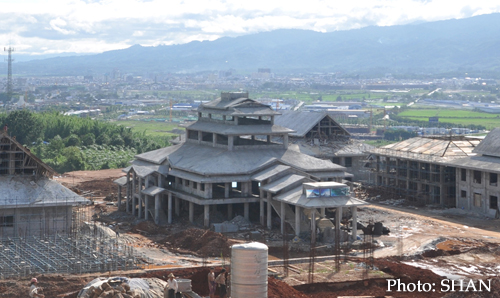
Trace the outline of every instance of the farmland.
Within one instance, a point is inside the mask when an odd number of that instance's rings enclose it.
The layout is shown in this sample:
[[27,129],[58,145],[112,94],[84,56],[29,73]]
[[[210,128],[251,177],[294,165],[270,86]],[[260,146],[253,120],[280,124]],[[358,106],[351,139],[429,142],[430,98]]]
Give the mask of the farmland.
[[179,129],[178,124],[174,123],[161,122],[155,121],[133,120],[127,120],[121,121],[115,121],[116,124],[131,128],[135,132],[139,133],[143,133],[147,136],[176,136],[178,135],[170,132],[174,129]]
[[435,109],[408,109],[398,114],[398,116],[408,119],[422,121],[428,121],[428,117],[439,117],[439,123],[451,123],[467,127],[470,125],[482,125],[486,127],[486,129],[491,129],[495,127],[500,127],[500,115],[496,114],[472,111],[468,110]]

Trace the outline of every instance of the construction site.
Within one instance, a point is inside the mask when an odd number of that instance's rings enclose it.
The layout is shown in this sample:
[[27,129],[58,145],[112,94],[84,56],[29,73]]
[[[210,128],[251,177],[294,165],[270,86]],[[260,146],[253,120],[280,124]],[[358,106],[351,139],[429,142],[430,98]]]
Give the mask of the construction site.
[[[224,269],[230,273],[226,281],[230,297],[500,297],[500,222],[489,209],[498,208],[493,202],[496,194],[494,175],[500,168],[493,166],[478,176],[478,162],[493,162],[497,130],[483,140],[458,140],[410,139],[405,147],[398,143],[377,149],[362,150],[346,149],[350,156],[334,151],[349,134],[328,117],[316,116],[309,126],[312,132],[296,134],[301,141],[287,138],[297,130],[275,124],[276,112],[248,98],[248,93],[222,93],[220,99],[199,106],[199,121],[186,126],[186,141],[176,145],[139,154],[128,168],[112,170],[71,172],[60,176],[4,132],[1,139],[2,169],[0,180],[3,190],[0,213],[0,297],[26,297],[31,278],[36,277],[46,297],[100,298],[162,297],[167,278],[172,273],[178,281],[183,297],[205,297],[209,296],[208,273],[213,266],[217,275]],[[487,281],[490,288],[485,292],[466,292],[439,287],[443,280],[474,285]],[[425,283],[437,285],[432,291],[392,290],[388,288],[388,280],[399,280],[407,284]],[[477,208],[462,208],[457,193],[464,188],[474,189],[469,205]],[[306,144],[320,153],[318,146],[328,146],[324,159],[295,150]],[[377,177],[373,183],[358,181],[348,168],[366,171]],[[436,148],[426,152],[436,163],[427,165],[427,159],[416,159],[424,148]],[[342,158],[342,166],[331,161],[335,158]],[[353,157],[357,157],[356,166],[348,166]],[[414,152],[393,154],[393,150]]]

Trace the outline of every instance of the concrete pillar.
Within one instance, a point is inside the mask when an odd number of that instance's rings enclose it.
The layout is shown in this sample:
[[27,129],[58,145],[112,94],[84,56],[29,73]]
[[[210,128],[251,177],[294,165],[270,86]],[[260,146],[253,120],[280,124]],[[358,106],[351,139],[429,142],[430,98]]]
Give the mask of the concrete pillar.
[[194,221],[194,204],[193,202],[189,202],[189,220],[192,224]]
[[169,192],[168,195],[168,223],[171,224],[172,222],[172,193]]
[[270,229],[272,228],[272,223],[271,219],[272,213],[272,209],[271,202],[272,198],[271,197],[272,195],[269,191],[267,194],[267,228]]
[[118,185],[118,203],[117,205],[119,211],[121,207],[122,195],[122,186]]
[[159,216],[161,207],[160,198],[160,194],[156,194],[155,197],[155,215],[154,220],[155,224],[159,225]]
[[355,241],[357,240],[357,208],[356,206],[352,206],[351,208],[352,218],[352,240]]
[[[200,131],[198,131],[198,144],[201,144],[202,138],[202,132]],[[187,134],[186,135],[187,137]]]
[[232,219],[233,215],[233,206],[232,204],[228,204],[227,209],[227,211],[228,215],[227,215],[229,220]]
[[225,185],[224,192],[225,190],[224,196],[225,198],[229,198],[230,189],[231,187],[231,183],[226,182]]
[[217,134],[215,133],[213,133],[213,137],[211,138],[213,138],[212,142],[212,146],[215,147],[216,147],[217,141]]
[[315,220],[316,214],[316,209],[314,208],[312,209],[311,210],[311,241],[312,243],[316,243],[316,224]]
[[142,218],[142,212],[143,210],[142,205],[143,201],[142,186],[144,182],[144,179],[139,178],[139,182],[138,203],[138,214],[137,218],[140,219]]
[[[335,219],[335,235],[340,235],[340,229],[342,214],[342,207],[338,207],[336,208]],[[335,239],[335,241],[339,241],[339,239]]]
[[267,143],[271,143],[271,135],[267,135],[266,137],[266,141]]
[[131,193],[130,186],[130,172],[127,172],[126,177],[126,188],[127,186],[126,193],[126,212],[130,212],[130,191]]
[[300,232],[301,224],[301,207],[297,206],[295,206],[295,232],[296,236],[299,236],[301,231]]
[[321,216],[321,217],[325,217],[326,215],[326,208],[322,207],[324,208],[320,208],[321,214],[320,212]]
[[260,195],[260,207],[259,205],[260,213],[260,223],[263,227],[264,223],[264,191],[262,190],[259,191]]
[[289,138],[288,134],[284,134],[286,135],[283,135],[283,145],[284,149],[288,149],[288,145],[289,141],[288,138]]
[[447,194],[447,190],[445,186],[444,188],[445,182],[445,166],[439,166],[440,184],[440,205],[445,205],[446,202],[445,201]]
[[280,223],[281,231],[282,235],[284,235],[285,219],[286,215],[285,210],[285,204],[282,200],[282,202],[280,202]]
[[249,203],[244,203],[244,218],[247,220],[249,220]]
[[209,209],[210,205],[204,205],[204,227],[209,227],[209,217],[210,213]]
[[177,196],[175,199],[175,213],[178,217],[180,214],[180,200]]
[[131,192],[132,198],[132,215],[136,216],[136,196],[137,188],[136,186],[137,176],[134,170],[132,180],[132,194]]

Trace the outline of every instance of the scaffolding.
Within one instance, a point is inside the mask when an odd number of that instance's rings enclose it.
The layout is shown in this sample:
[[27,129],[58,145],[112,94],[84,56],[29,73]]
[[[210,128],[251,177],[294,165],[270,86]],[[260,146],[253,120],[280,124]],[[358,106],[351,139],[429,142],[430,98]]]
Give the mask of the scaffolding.
[[[22,209],[14,209],[15,213],[23,215],[16,216],[14,221],[3,222],[0,226],[0,278],[23,277],[35,274],[62,273],[69,273],[73,274],[137,269],[144,260],[133,248],[122,241],[107,227],[95,221],[96,213],[94,206],[84,205],[78,205],[74,206],[69,202],[58,206],[42,206],[38,208],[30,208],[32,213],[22,213]],[[17,227],[17,232],[12,231]]]

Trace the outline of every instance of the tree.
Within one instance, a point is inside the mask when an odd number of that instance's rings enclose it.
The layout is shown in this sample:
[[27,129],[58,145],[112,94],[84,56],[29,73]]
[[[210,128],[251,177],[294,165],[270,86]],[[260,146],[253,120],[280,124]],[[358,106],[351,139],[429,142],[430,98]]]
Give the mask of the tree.
[[81,139],[83,145],[85,146],[89,146],[95,144],[95,137],[93,133],[86,133]]
[[64,148],[65,147],[64,142],[60,136],[58,135],[56,135],[49,143],[47,152],[47,156],[50,158],[54,158],[60,154]]
[[30,144],[36,141],[38,137],[43,137],[43,133],[44,129],[43,122],[37,118],[35,114],[26,110],[22,110],[9,113],[4,122],[8,125],[8,133],[13,136],[16,136],[17,141],[22,144]]
[[73,134],[72,134],[66,138],[66,142],[65,142],[67,147],[74,146],[80,146],[81,142],[79,137],[77,135]]

